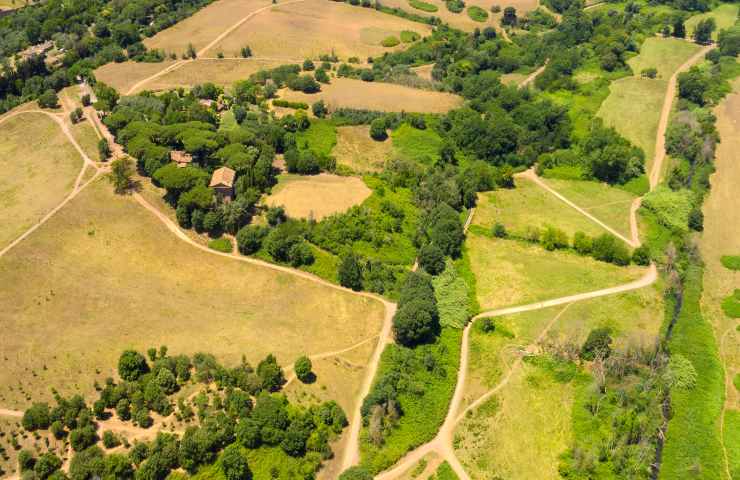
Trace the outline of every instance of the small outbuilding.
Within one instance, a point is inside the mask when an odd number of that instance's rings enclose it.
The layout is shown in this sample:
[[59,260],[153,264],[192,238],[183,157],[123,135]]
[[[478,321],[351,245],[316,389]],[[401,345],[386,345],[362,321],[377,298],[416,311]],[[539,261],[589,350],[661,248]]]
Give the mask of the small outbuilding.
[[177,164],[177,167],[182,168],[186,167],[192,163],[193,159],[191,155],[184,151],[176,150],[170,151],[170,156],[171,160]]
[[228,167],[221,167],[213,172],[209,187],[213,188],[218,198],[225,202],[229,202],[233,199],[234,183],[236,172]]

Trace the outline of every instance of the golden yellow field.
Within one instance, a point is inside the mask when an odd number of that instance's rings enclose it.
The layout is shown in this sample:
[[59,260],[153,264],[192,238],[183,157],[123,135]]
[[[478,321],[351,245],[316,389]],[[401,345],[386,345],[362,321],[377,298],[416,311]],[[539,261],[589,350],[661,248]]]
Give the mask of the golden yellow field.
[[369,135],[369,126],[365,125],[337,127],[337,143],[331,154],[335,156],[338,164],[347,166],[357,173],[381,171],[385,162],[393,152],[392,143],[389,139],[381,142],[372,139]]
[[55,122],[43,114],[26,113],[10,119],[0,124],[0,169],[3,173],[0,177],[0,249],[6,246],[50,211],[70,193],[82,165],[82,160],[79,154],[68,142],[67,138]]
[[236,364],[244,355],[253,364],[272,351],[282,365],[291,365],[296,356],[338,350],[378,334],[384,311],[380,303],[260,266],[210,254],[178,240],[158,219],[129,197],[114,196],[108,183],[101,179],[88,187],[32,235],[1,259],[0,322],[3,327],[3,367],[0,371],[0,391],[5,407],[21,407],[28,403],[18,384],[37,401],[50,398],[49,386],[56,386],[64,395],[76,391],[91,394],[93,381],[113,375],[120,350],[131,347],[138,349],[164,344],[174,353],[211,352],[228,364]]
[[361,203],[371,194],[371,190],[367,187],[361,179],[354,177],[346,177],[328,174],[309,176],[286,174],[279,178],[279,184],[273,188],[273,193],[266,198],[265,203],[271,206],[283,205],[289,217],[300,218],[312,218],[319,220],[334,213],[345,211],[351,207]]
[[[179,56],[187,50],[189,43],[199,52],[207,46],[228,29],[249,15],[260,9],[271,5],[270,0],[218,0],[188,18],[144,41],[147,47],[153,49],[162,49],[167,53],[174,52]],[[250,18],[246,23],[252,23]]]
[[283,2],[253,17],[207,51],[206,56],[212,57],[221,52],[228,56],[238,52],[245,45],[249,45],[256,57],[314,58],[321,54],[334,53],[344,60],[351,56],[357,56],[363,59],[371,55],[378,55],[391,50],[380,45],[381,41],[389,35],[399,36],[402,30],[414,31],[425,36],[431,31],[431,27],[378,12],[373,9],[355,7],[345,3],[322,0],[302,0],[297,2]]
[[462,104],[462,98],[448,93],[417,89],[395,84],[376,82],[364,82],[360,80],[341,78],[333,78],[330,85],[321,85],[321,93],[311,94],[287,90],[281,93],[281,98],[294,101],[300,101],[311,104],[322,98],[331,109],[344,107],[385,111],[397,111],[435,113],[444,113]]
[[146,84],[144,88],[150,90],[165,90],[170,88],[189,87],[206,82],[210,82],[223,86],[231,86],[234,82],[247,79],[252,74],[260,70],[272,68],[287,63],[281,60],[259,59],[251,58],[249,59],[205,59],[187,63],[182,66],[159,77]]
[[[96,79],[109,85],[123,94],[127,93],[131,87],[141,80],[149,77],[165,69],[176,62],[169,60],[161,63],[149,63],[128,61],[121,63],[110,63],[100,67],[94,71]],[[208,80],[201,79],[198,83],[202,83]],[[149,89],[149,84],[144,87]]]

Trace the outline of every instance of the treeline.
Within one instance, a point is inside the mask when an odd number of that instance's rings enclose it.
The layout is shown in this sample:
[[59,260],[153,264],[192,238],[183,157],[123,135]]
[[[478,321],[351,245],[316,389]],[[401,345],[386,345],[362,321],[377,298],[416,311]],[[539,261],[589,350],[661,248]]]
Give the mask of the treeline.
[[[122,8],[114,2],[98,0],[78,0],[70,2],[58,0],[51,0],[30,5],[0,19],[0,58],[3,62],[3,70],[0,76],[0,114],[24,102],[35,99],[47,90],[58,90],[75,82],[78,77],[92,78],[92,70],[107,63],[123,61],[127,58],[143,61],[161,61],[165,58],[163,52],[148,52],[141,41],[187,17],[212,1],[210,0],[137,0],[126,3],[126,8]],[[7,60],[28,47],[50,40],[60,53],[60,65],[51,67],[47,66],[45,54],[33,55],[16,63],[12,68]]]
[[[336,438],[348,423],[345,413],[335,402],[329,401],[306,408],[290,404],[285,396],[276,393],[285,381],[283,371],[273,356],[269,355],[254,369],[244,360],[236,367],[230,368],[222,365],[210,354],[168,356],[166,347],[148,350],[149,362],[142,354],[131,350],[123,352],[118,363],[119,383],[108,377],[103,387],[96,384],[100,397],[89,407],[79,394],[67,399],[55,394],[57,406],[51,407],[45,403],[36,403],[24,413],[22,424],[27,431],[48,430],[58,439],[68,438],[75,453],[68,474],[73,479],[106,478],[147,480],[164,479],[171,471],[181,468],[192,474],[220,458],[219,467],[227,478],[251,478],[247,452],[261,447],[276,448],[299,461],[306,477],[311,477],[325,459],[333,455],[329,442]],[[190,424],[182,436],[160,432],[153,442],[135,442],[127,453],[106,454],[96,446],[98,423],[115,415],[123,422],[131,421],[142,429],[151,426],[150,409],[167,418],[174,412],[177,419]],[[51,451],[36,458],[27,450],[19,455],[20,470],[25,478],[67,478],[59,469],[62,463]],[[189,382],[198,382],[208,386],[215,384],[216,390],[206,389],[189,399],[179,398],[176,405],[170,397]],[[103,445],[110,449],[123,443],[127,449],[131,444],[109,431],[103,433]],[[295,364],[303,379],[312,367],[305,357]],[[282,465],[273,465],[277,472]]]

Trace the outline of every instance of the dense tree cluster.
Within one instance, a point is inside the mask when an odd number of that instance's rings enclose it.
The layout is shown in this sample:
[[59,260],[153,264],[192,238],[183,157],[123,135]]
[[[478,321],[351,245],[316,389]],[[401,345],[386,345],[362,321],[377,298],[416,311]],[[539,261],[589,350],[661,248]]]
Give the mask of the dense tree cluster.
[[[3,64],[0,80],[0,114],[21,103],[38,97],[48,90],[57,91],[74,82],[78,76],[91,77],[94,69],[106,63],[124,61],[127,57],[139,61],[160,61],[164,59],[163,52],[148,52],[141,40],[172,25],[208,4],[212,0],[137,0],[127,3],[125,8],[121,8],[111,1],[97,0],[66,2],[57,0],[32,4],[0,19],[0,60]],[[59,59],[54,63],[43,53],[31,55],[18,62],[12,68],[5,60],[29,47],[51,40],[59,53]]]

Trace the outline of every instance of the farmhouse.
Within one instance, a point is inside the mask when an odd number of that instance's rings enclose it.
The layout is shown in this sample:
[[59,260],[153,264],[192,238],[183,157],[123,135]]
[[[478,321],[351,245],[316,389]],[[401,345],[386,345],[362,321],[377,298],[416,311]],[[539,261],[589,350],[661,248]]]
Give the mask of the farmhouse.
[[231,202],[233,195],[233,189],[236,172],[228,167],[221,167],[213,172],[213,174],[209,186],[213,188],[218,198],[226,202]]
[[191,164],[193,160],[191,155],[183,151],[178,150],[174,150],[170,152],[170,157],[172,161],[176,163],[178,168],[182,168],[186,167]]

